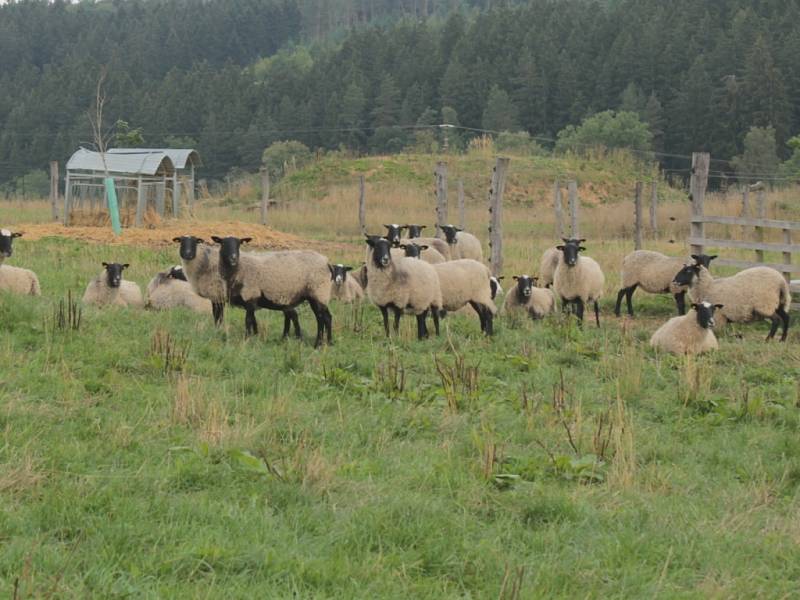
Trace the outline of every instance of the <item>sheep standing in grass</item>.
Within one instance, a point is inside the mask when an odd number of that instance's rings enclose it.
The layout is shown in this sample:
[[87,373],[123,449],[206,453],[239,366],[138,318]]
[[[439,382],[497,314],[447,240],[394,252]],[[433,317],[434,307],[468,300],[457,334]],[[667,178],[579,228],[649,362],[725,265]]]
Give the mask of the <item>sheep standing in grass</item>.
[[404,255],[407,257],[419,258],[430,264],[438,264],[446,262],[446,260],[439,251],[426,245],[421,245],[413,242],[409,242],[404,244],[400,244],[399,248],[404,249]]
[[536,320],[541,319],[555,311],[555,298],[552,289],[536,287],[538,278],[525,275],[512,277],[518,283],[508,290],[503,306],[503,312],[507,314],[524,313],[531,318]]
[[82,300],[84,304],[99,306],[116,306],[142,308],[144,304],[141,291],[136,283],[122,279],[122,271],[130,266],[129,264],[111,263],[102,262],[104,270],[88,283]]
[[[421,230],[427,226],[421,225],[402,225],[401,229],[408,229],[408,237],[399,240],[398,244],[407,245],[410,243],[415,243],[419,245],[427,245],[430,250],[435,250],[446,260],[450,260],[454,258],[451,254],[450,247],[446,241],[433,237],[421,237]],[[430,264],[435,264],[433,261],[429,260]]]
[[389,336],[388,310],[391,308],[394,314],[394,331],[398,331],[400,318],[404,310],[416,315],[418,339],[423,339],[429,336],[425,321],[429,310],[432,314],[437,336],[439,332],[439,311],[442,307],[442,295],[438,277],[434,266],[417,259],[404,257],[394,258],[391,252],[391,243],[386,239],[367,236],[366,242],[370,248],[367,258],[368,280],[367,293],[371,301],[378,306],[382,314],[386,336]]
[[364,293],[363,289],[357,280],[352,277],[349,273],[353,268],[342,264],[328,265],[331,275],[332,286],[331,293],[331,297],[345,303],[350,303],[359,302],[364,298]]
[[[685,311],[685,296],[687,288],[676,289],[672,284],[675,275],[683,268],[686,263],[685,259],[670,257],[657,252],[642,250],[637,250],[627,255],[623,260],[622,271],[622,287],[618,293],[615,308],[615,316],[620,316],[622,298],[626,298],[628,315],[633,316],[632,297],[635,290],[640,287],[645,291],[651,293],[673,293],[679,314],[683,315]],[[704,254],[691,255],[696,264],[701,264],[707,268],[716,255],[709,256]]]
[[198,313],[212,315],[212,304],[209,300],[198,295],[193,289],[186,277],[181,266],[174,266],[168,270],[158,273],[150,282],[147,287],[147,298],[146,307],[158,310],[165,310],[180,307],[184,307]]
[[577,316],[581,323],[583,322],[584,307],[589,301],[593,303],[597,326],[599,327],[599,305],[598,300],[602,296],[605,280],[602,270],[597,262],[589,257],[579,255],[585,248],[573,243],[567,243],[556,247],[562,252],[554,276],[553,288],[556,296],[561,299],[564,309],[569,304],[574,304]]
[[[539,284],[544,288],[549,288],[553,285],[554,274],[558,264],[561,253],[557,246],[546,249],[540,260],[540,269]],[[581,239],[573,238],[561,238],[565,244],[572,244],[579,245],[586,240],[582,238]]]
[[422,237],[422,229],[426,228],[426,225],[414,224],[406,224],[401,227],[406,230],[408,234],[407,237],[411,239],[418,238]]
[[20,237],[24,234],[17,232],[12,232],[6,229],[0,229],[0,265],[2,265],[5,259],[12,256],[13,252],[13,239]]
[[718,349],[718,343],[713,331],[714,321],[713,315],[715,309],[722,309],[724,305],[705,302],[700,303],[692,303],[690,313],[681,316],[673,317],[655,331],[650,340],[650,345],[655,348],[676,354],[695,354]]
[[461,259],[437,264],[433,266],[439,278],[442,300],[441,308],[446,311],[456,311],[467,305],[471,306],[479,316],[482,331],[488,335],[493,335],[493,318],[497,310],[492,298],[491,274],[488,268],[480,262],[469,259]]
[[[251,238],[224,237],[212,236],[212,240],[220,245],[219,260],[220,273],[225,282],[230,304],[243,308],[246,312],[245,321],[246,335],[256,334],[258,330],[255,311],[260,308],[285,312],[292,311],[303,302],[308,302],[317,322],[317,333],[315,347],[320,347],[327,331],[327,343],[332,344],[332,317],[328,307],[331,296],[331,278],[327,257],[313,251],[288,251],[253,253],[240,253],[240,244],[249,242]],[[288,332],[288,316],[284,321],[284,338]]]
[[399,224],[385,224],[383,225],[387,230],[387,234],[386,232],[385,238],[389,240],[392,246],[397,247],[400,243],[403,226]]
[[460,228],[450,225],[442,225],[441,229],[450,248],[451,259],[472,259],[481,262],[483,261],[483,256],[481,244],[477,237],[472,234],[465,232]]
[[730,277],[714,279],[706,267],[698,264],[686,265],[673,279],[674,289],[689,286],[689,294],[694,302],[706,301],[725,305],[718,313],[718,320],[721,326],[728,322],[747,322],[757,319],[770,319],[772,323],[767,340],[773,339],[779,325],[782,325],[781,341],[786,341],[790,319],[788,312],[792,301],[789,285],[779,272],[769,267],[755,267],[746,269]]

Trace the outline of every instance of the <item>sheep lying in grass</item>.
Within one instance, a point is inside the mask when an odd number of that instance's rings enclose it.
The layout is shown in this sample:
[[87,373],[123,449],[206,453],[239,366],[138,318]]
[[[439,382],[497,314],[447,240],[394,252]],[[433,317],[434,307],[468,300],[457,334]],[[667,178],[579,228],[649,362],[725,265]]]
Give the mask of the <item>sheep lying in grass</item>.
[[[552,286],[555,272],[562,252],[556,246],[546,249],[540,260],[539,281],[540,286],[544,288],[548,288]],[[561,238],[566,245],[570,243],[578,245],[586,240],[582,238],[581,239],[573,238]]]
[[583,322],[584,307],[589,301],[593,303],[597,326],[599,327],[599,307],[598,300],[602,296],[605,280],[602,270],[596,261],[589,257],[578,255],[586,248],[573,243],[568,243],[556,247],[562,252],[554,276],[553,288],[557,297],[561,299],[564,309],[569,304],[574,304],[576,308],[576,314],[581,323]]
[[[684,259],[667,256],[658,252],[643,250],[637,250],[624,257],[622,267],[622,286],[618,293],[615,308],[615,315],[619,317],[622,299],[626,298],[628,315],[633,316],[632,297],[635,290],[639,287],[648,293],[673,293],[679,314],[685,314],[685,301],[686,287],[679,289],[671,285],[675,275],[688,263]],[[701,264],[707,268],[716,255],[699,254],[691,256],[696,264]]]
[[328,265],[331,275],[331,297],[345,303],[350,303],[359,302],[364,298],[364,293],[363,289],[357,280],[352,277],[349,273],[353,268],[342,264]]
[[38,278],[33,271],[4,264],[0,264],[0,292],[8,292],[16,294],[36,296],[41,295],[41,290]]
[[12,243],[14,239],[22,236],[24,234],[17,232],[12,232],[6,229],[0,229],[0,265],[2,265],[5,259],[12,256],[13,252]]
[[186,277],[181,266],[174,266],[168,270],[158,273],[149,283],[146,290],[147,294],[146,307],[156,310],[165,310],[180,307],[184,307],[201,314],[212,315],[212,304],[209,300],[198,295],[193,289]]
[[[253,253],[240,253],[241,244],[249,242],[251,238],[224,237],[212,236],[212,240],[221,246],[219,255],[220,271],[228,291],[228,300],[232,305],[240,307],[246,311],[245,322],[246,335],[256,334],[258,330],[254,311],[260,308],[283,311],[285,314],[304,302],[308,302],[317,321],[317,333],[315,347],[320,347],[327,331],[327,343],[332,344],[332,317],[328,307],[331,296],[331,278],[327,257],[313,251],[288,251]],[[284,320],[284,338],[288,332],[288,319]]]
[[422,245],[412,242],[404,244],[400,244],[399,248],[403,249],[405,257],[419,258],[430,264],[438,264],[446,262],[446,260],[439,251],[426,245]]
[[441,308],[446,311],[456,311],[467,305],[471,306],[479,316],[482,331],[488,335],[493,335],[493,318],[497,310],[492,298],[491,274],[488,268],[481,263],[470,259],[462,259],[433,265],[439,279],[442,301]]
[[367,260],[368,280],[366,291],[371,301],[378,306],[382,314],[386,335],[389,336],[388,310],[391,308],[394,314],[394,331],[398,331],[401,314],[404,310],[416,315],[418,338],[423,339],[429,336],[425,321],[429,310],[432,314],[437,336],[439,332],[439,311],[442,307],[442,296],[438,277],[434,266],[417,259],[404,257],[394,258],[391,253],[391,244],[387,239],[367,236],[366,242],[369,247]]
[[788,312],[792,301],[789,285],[779,272],[768,267],[755,267],[746,269],[730,277],[714,279],[704,265],[690,264],[681,269],[672,281],[676,290],[685,285],[689,287],[689,294],[694,302],[706,301],[725,305],[718,313],[718,321],[723,326],[727,321],[736,322],[747,322],[757,319],[769,319],[773,322],[766,340],[773,339],[779,325],[782,325],[781,341],[786,341],[790,319]]
[[82,301],[85,304],[99,306],[116,306],[142,308],[144,304],[141,291],[136,283],[122,279],[122,271],[130,266],[129,264],[111,263],[102,262],[104,270],[88,283]]
[[481,243],[474,235],[464,231],[460,228],[450,225],[443,225],[441,229],[450,248],[451,259],[472,259],[480,262],[483,261],[483,256]]
[[538,278],[525,275],[512,277],[518,283],[508,290],[503,306],[504,314],[524,313],[532,319],[541,319],[555,311],[555,298],[552,289],[536,287]]
[[695,354],[718,349],[718,342],[712,329],[715,323],[713,316],[715,309],[722,309],[724,305],[705,302],[691,304],[691,312],[682,316],[673,317],[655,331],[650,340],[650,345],[657,349],[677,354]]

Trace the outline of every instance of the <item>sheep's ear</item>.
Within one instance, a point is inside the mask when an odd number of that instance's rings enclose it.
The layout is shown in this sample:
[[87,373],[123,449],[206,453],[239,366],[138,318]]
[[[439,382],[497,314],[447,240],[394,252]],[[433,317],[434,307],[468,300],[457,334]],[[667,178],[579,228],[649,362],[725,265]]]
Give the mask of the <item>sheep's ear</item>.
[[586,249],[585,247],[581,246],[578,247],[579,251],[585,251]]
[[247,237],[243,238],[240,238],[240,243],[249,243],[252,239],[252,237]]
[[505,276],[497,276],[496,278],[497,280],[501,280],[505,279]]
[[179,237],[175,237],[171,240],[174,242],[181,242],[181,238]]
[[563,251],[565,247],[564,245],[559,245],[555,247],[557,248],[556,249],[560,251]]
[[531,281],[534,286],[538,283],[539,277],[537,276],[532,276],[531,279]]
[[107,268],[108,267],[108,263],[107,262],[103,262],[101,263],[104,268]]
[[457,227],[453,227],[454,231],[458,232],[462,232],[464,230],[461,228]]
[[571,240],[568,238],[561,238],[564,243],[569,243]]
[[578,243],[581,243],[587,241],[587,239],[586,238],[582,238],[578,240],[577,239]]
[[692,303],[690,306],[692,309],[697,310],[699,306],[700,305],[696,303]]
[[17,238],[22,236],[24,234],[21,232],[13,232],[11,235],[12,238]]
[[709,263],[712,260],[717,258],[719,256],[717,255],[711,255],[708,257]]
[[374,248],[375,244],[375,240],[370,237],[367,237],[365,241],[369,246]]
[[400,248],[405,250],[408,246],[405,244],[399,244],[399,248]]
[[715,309],[720,309],[724,308],[724,305],[722,304],[715,304],[713,305]]
[[122,269],[125,269],[129,267],[130,265],[127,263],[125,263],[121,265]]
[[353,270],[353,267],[349,266],[344,266],[343,268],[345,272],[348,272]]
[[383,224],[383,227],[388,228],[392,227],[390,226],[392,225]]
[[429,249],[429,246],[427,245],[422,245],[418,247],[421,249],[419,250],[423,251]]
[[196,236],[195,240],[196,242],[201,243],[206,243],[204,239],[202,238],[197,238]]
[[213,242],[221,244],[223,240],[220,237],[211,235],[211,238]]
[[700,256],[695,254],[690,255],[690,257],[696,261],[698,261],[700,260]]
[[329,271],[332,276],[334,275],[334,267],[330,264],[326,265],[328,266]]
[[512,276],[512,278],[513,280],[517,281],[521,278],[520,277],[515,275],[516,276]]

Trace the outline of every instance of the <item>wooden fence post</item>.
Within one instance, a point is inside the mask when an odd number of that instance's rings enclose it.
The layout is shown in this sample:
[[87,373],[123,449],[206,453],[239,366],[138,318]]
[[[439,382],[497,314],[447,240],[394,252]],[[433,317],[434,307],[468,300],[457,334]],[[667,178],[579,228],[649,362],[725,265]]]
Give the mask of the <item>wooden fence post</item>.
[[181,184],[179,176],[176,169],[173,178],[173,188],[172,192],[173,208],[173,218],[177,219],[180,215],[181,188]]
[[557,178],[554,183],[553,197],[555,220],[556,238],[560,239],[564,237],[564,232],[563,213],[561,191],[560,183]]
[[437,233],[441,232],[441,227],[448,224],[447,187],[447,163],[443,161],[438,161],[435,172],[436,184],[436,204],[437,226]]
[[[756,201],[757,217],[760,219],[765,219],[766,217],[765,192],[763,188],[758,188],[756,196]],[[757,226],[754,228],[755,238],[756,242],[762,243],[764,240],[764,231],[763,227]],[[763,250],[756,250],[755,253],[757,262],[764,263],[764,254]]]
[[577,186],[577,182],[573,180],[568,183],[568,196],[571,224],[571,237],[576,239],[580,238],[579,223]]
[[[704,200],[707,184],[710,159],[709,153],[701,153],[695,152],[692,156],[692,169],[690,183],[690,195],[692,203],[692,217],[702,217],[704,214]],[[704,248],[702,241],[705,236],[704,222],[691,222],[691,237],[698,241],[691,245],[691,254],[702,254]]]
[[465,201],[463,181],[462,179],[458,179],[458,200],[459,222],[459,227],[464,230],[465,227]]
[[366,234],[366,206],[365,183],[365,175],[359,175],[359,198],[358,213],[359,225],[362,235]]
[[749,189],[746,184],[742,191],[742,206],[741,217],[750,217],[749,193]]
[[137,205],[135,219],[135,227],[141,227],[142,225],[147,201],[145,196],[143,183],[141,175],[138,177],[137,192]]
[[642,247],[642,200],[643,184],[640,180],[635,183],[635,197],[634,201],[635,215],[635,250],[640,250]]
[[50,161],[50,192],[51,214],[54,221],[58,220],[59,183],[59,165],[58,161]]
[[[792,244],[792,235],[790,229],[783,229],[783,243],[788,246]],[[784,265],[792,265],[792,252],[782,252],[783,260]],[[791,272],[784,272],[783,274],[787,282],[791,285]]]
[[260,168],[262,190],[260,211],[261,211],[261,225],[267,225],[268,221],[268,210],[270,190],[270,180],[268,168],[265,165]]
[[498,277],[502,272],[503,265],[502,242],[502,202],[507,170],[510,159],[505,157],[498,157],[493,171],[491,187],[489,193],[489,201],[490,223],[489,229],[490,237],[490,263],[492,274]]
[[71,207],[72,193],[72,184],[69,171],[67,170],[65,179],[64,202],[64,209],[63,222],[65,226],[69,225]]
[[654,238],[657,234],[657,207],[658,201],[657,186],[657,182],[653,181],[651,184],[650,213],[650,225]]

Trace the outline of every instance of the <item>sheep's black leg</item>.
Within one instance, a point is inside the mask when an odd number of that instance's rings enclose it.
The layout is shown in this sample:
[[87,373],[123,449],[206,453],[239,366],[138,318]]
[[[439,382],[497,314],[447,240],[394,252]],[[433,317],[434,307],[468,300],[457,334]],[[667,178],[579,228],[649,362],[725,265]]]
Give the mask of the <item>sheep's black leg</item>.
[[575,308],[575,313],[578,318],[580,323],[583,324],[584,307],[584,303],[581,297],[574,300]]
[[772,339],[777,331],[779,325],[781,324],[782,318],[777,315],[777,313],[770,316],[771,324],[770,330],[766,338],[766,342]]
[[288,313],[292,321],[294,327],[295,337],[300,340],[302,337],[301,329],[297,312],[293,308],[286,312]]
[[634,315],[632,303],[632,297],[637,285],[633,285],[627,289],[626,296],[626,300],[628,315],[632,317]]
[[418,339],[421,340],[427,338],[428,334],[426,326],[426,322],[427,310],[416,316],[417,320],[418,334]]
[[435,332],[438,338],[440,334],[440,318],[438,309],[434,308],[431,311],[432,319],[434,324]]
[[599,304],[597,300],[595,300],[594,303],[594,309],[596,320],[597,327],[600,327],[599,318]]
[[478,303],[470,301],[469,303],[471,307],[475,310],[479,317],[480,323],[480,327],[482,332],[486,332],[486,316],[484,306]]
[[483,306],[484,314],[484,318],[486,326],[485,333],[489,336],[493,336],[493,315],[491,310],[489,307]]
[[327,306],[323,305],[322,304],[321,308],[324,321],[327,332],[327,341],[328,345],[332,345],[332,316],[330,311]]
[[282,339],[287,339],[290,330],[291,318],[288,311],[283,311],[284,323],[282,336]]
[[393,307],[394,317],[394,323],[393,325],[394,333],[398,335],[399,329],[399,324],[402,313],[401,309],[397,307]]
[[224,303],[218,303],[214,302],[212,305],[212,312],[215,325],[220,326],[223,320],[224,308]]
[[679,314],[680,315],[684,315],[686,312],[685,302],[686,290],[673,295],[674,296]]
[[783,320],[782,334],[781,339],[782,342],[786,341],[790,322],[790,316],[785,310],[783,306],[779,306],[776,312]]
[[255,309],[246,306],[245,321],[245,333],[246,337],[253,335],[257,335],[258,331],[257,321],[255,315]]
[[623,298],[626,294],[627,288],[623,288],[619,290],[615,306],[615,315],[619,318],[621,310],[621,305]]
[[383,323],[385,331],[386,337],[388,338],[390,334],[389,331],[388,306],[379,306],[383,319]]
[[317,333],[314,347],[318,349],[322,342],[325,329],[325,322],[322,311],[322,307],[316,300],[309,298],[308,302],[315,316],[317,324]]

